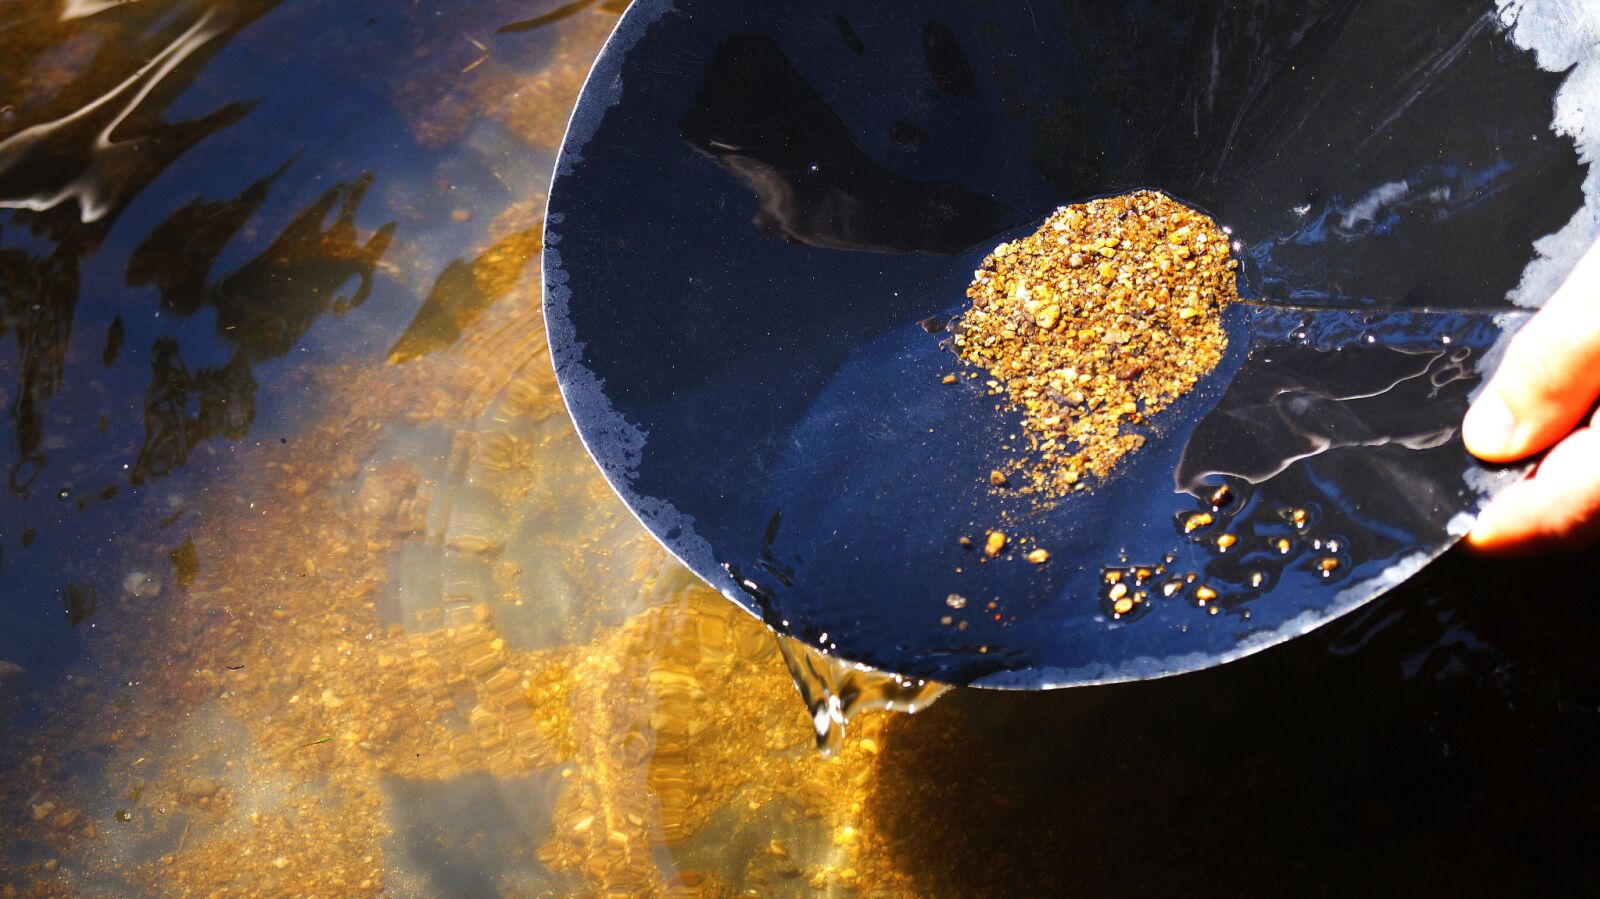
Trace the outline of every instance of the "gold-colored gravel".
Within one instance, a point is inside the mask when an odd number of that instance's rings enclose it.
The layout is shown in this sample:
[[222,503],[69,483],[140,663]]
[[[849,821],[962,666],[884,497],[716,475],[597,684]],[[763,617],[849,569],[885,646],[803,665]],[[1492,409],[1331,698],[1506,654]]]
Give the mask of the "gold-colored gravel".
[[960,321],[954,343],[962,360],[988,370],[991,393],[1005,395],[1022,416],[1032,462],[1017,473],[1023,489],[1054,495],[1086,487],[1085,475],[1103,476],[1147,438],[1138,427],[1188,391],[1220,362],[1228,346],[1221,322],[1223,308],[1238,297],[1228,236],[1212,219],[1158,192],[1141,191],[1060,208],[1033,235],[999,245],[982,263],[966,293],[973,303]]

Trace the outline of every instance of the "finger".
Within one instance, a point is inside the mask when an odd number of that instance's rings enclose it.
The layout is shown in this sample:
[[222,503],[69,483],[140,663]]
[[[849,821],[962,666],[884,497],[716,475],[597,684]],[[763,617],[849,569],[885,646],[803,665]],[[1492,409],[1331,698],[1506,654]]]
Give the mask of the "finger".
[[1469,410],[1463,425],[1463,437],[1469,450],[1485,460],[1501,462],[1524,458],[1553,445],[1582,421],[1600,394],[1600,243],[1595,244],[1543,308],[1513,338],[1495,375]]
[[1529,479],[1511,485],[1494,498],[1478,519],[1466,541],[1477,551],[1498,555],[1519,555],[1582,547],[1600,540],[1600,429],[1585,428],[1574,433],[1551,450]]

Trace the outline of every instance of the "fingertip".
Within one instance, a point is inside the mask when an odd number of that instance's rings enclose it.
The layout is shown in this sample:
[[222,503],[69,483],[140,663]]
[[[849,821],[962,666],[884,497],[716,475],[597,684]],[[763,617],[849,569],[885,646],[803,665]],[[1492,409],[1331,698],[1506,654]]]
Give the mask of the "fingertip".
[[1516,444],[1516,419],[1511,409],[1491,384],[1470,407],[1463,421],[1462,436],[1469,451],[1480,458],[1493,462],[1513,461],[1525,453]]
[[1544,457],[1530,478],[1508,485],[1482,510],[1464,542],[1474,552],[1498,556],[1522,556],[1576,549],[1600,541],[1600,460],[1600,430],[1583,429],[1568,436]]
[[1544,548],[1548,518],[1543,509],[1540,485],[1535,479],[1529,479],[1512,484],[1499,493],[1480,513],[1464,542],[1472,552],[1487,556],[1506,557],[1536,554]]
[[1520,543],[1516,530],[1506,526],[1505,517],[1499,510],[1507,499],[1503,494],[1482,511],[1463,542],[1473,552],[1481,555],[1498,556],[1513,554]]
[[1481,531],[1476,528],[1462,541],[1473,554],[1490,557],[1504,557],[1518,555],[1523,544],[1503,538],[1502,534],[1491,531]]

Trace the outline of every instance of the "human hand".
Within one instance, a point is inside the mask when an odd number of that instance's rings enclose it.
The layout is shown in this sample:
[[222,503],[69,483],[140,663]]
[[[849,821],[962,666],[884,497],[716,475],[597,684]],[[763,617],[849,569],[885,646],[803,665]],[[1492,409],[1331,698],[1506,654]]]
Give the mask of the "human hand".
[[1595,244],[1544,307],[1513,338],[1496,373],[1468,411],[1461,430],[1468,450],[1488,462],[1512,462],[1549,450],[1528,478],[1507,487],[1485,508],[1467,539],[1469,546],[1489,554],[1518,555],[1581,547],[1600,539],[1600,411],[1595,410],[1600,397],[1600,245]]

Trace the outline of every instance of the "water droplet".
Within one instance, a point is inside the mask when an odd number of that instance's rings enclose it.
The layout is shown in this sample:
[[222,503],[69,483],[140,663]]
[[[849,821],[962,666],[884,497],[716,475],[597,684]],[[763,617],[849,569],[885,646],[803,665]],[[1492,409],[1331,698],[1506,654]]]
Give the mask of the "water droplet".
[[1360,336],[1360,342],[1365,345],[1373,345],[1377,343],[1377,335],[1370,331],[1365,331]]

